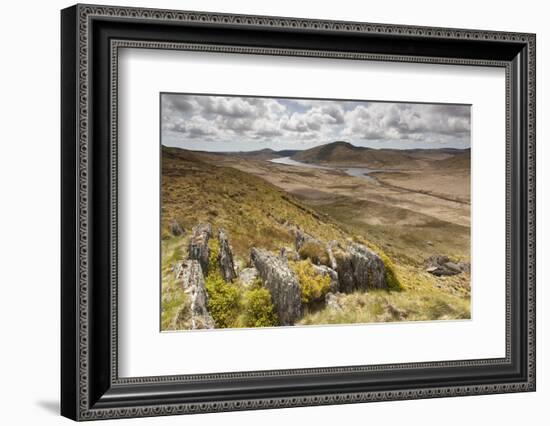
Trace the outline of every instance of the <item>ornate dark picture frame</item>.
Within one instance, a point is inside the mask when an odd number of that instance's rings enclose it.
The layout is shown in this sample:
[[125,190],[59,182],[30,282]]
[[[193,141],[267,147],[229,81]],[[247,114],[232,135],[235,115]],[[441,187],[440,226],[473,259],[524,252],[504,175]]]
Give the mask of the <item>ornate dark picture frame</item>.
[[[529,391],[535,391],[535,35],[516,33],[253,16],[83,5],[77,5],[61,11],[62,87],[61,152],[62,166],[62,200],[61,367],[61,414],[75,420],[84,420],[347,403]],[[120,47],[191,50],[369,60],[500,67],[506,70],[507,175],[506,250],[506,354],[505,358],[422,363],[354,366],[177,376],[118,378],[117,356],[117,52]]]

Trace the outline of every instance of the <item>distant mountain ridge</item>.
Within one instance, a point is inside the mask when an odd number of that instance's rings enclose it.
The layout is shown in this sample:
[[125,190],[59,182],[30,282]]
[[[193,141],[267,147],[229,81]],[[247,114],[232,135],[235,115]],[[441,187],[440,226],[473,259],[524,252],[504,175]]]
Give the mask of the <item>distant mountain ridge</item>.
[[299,152],[292,156],[294,160],[306,162],[326,162],[354,160],[357,154],[372,150],[369,148],[357,147],[348,142],[342,141],[336,141],[334,142],[318,146],[305,150]]
[[421,148],[405,149],[379,149],[357,146],[345,141],[336,141],[303,150],[281,150],[277,151],[269,148],[253,151],[212,152],[206,151],[188,151],[197,155],[214,158],[220,156],[236,156],[253,160],[267,161],[275,158],[288,157],[296,161],[306,163],[325,164],[335,166],[365,166],[376,169],[419,169],[425,167],[429,164],[436,164],[440,166],[448,165],[449,167],[470,168],[470,148],[463,149],[446,147],[442,148],[431,148],[425,149]]
[[394,149],[378,149],[356,146],[348,142],[342,141],[336,141],[334,142],[297,152],[292,158],[294,160],[309,163],[328,163],[334,165],[353,165],[357,164],[366,165],[372,168],[388,169],[393,168],[415,168],[422,167],[426,161],[446,161],[458,157],[462,160],[450,161],[454,165],[461,165],[465,167],[469,165],[470,149],[443,148],[437,149],[420,149],[418,148],[406,150]]

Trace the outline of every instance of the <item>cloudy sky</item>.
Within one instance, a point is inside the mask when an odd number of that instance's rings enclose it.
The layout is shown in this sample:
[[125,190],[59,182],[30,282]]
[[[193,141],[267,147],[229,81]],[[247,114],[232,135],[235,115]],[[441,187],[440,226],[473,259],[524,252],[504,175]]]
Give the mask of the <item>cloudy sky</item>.
[[470,106],[461,105],[397,103],[382,102],[317,100],[288,98],[274,98],[173,94],[161,94],[161,138],[164,145],[204,151],[246,151],[270,148],[275,150],[288,149],[304,149],[338,140],[343,140],[358,146],[399,149],[452,147],[457,148],[470,148]]

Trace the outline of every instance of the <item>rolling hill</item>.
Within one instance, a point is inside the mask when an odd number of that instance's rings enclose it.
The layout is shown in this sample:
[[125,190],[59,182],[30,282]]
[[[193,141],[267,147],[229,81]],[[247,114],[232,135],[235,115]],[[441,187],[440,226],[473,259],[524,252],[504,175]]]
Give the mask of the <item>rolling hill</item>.
[[[470,149],[463,150],[450,148],[432,149],[413,149],[409,150],[389,149],[375,149],[355,146],[350,143],[342,141],[337,141],[298,152],[292,156],[293,160],[309,163],[329,163],[333,165],[365,165],[371,168],[389,169],[393,168],[406,169],[417,169],[434,162],[446,162],[439,164],[449,166],[458,165],[465,166],[465,160],[469,165]],[[457,157],[461,160],[451,161]]]
[[218,162],[210,156],[199,152],[180,149],[163,147],[162,154],[162,233],[167,236],[171,221],[177,220],[186,230],[201,222],[209,222],[215,227],[224,227],[232,237],[232,243],[238,257],[244,260],[248,259],[250,247],[254,245],[274,249],[293,244],[294,238],[289,229],[289,225],[297,226],[306,232],[324,240],[337,239],[345,236],[341,229],[328,219],[302,204],[297,198],[261,178],[230,167],[217,166]]

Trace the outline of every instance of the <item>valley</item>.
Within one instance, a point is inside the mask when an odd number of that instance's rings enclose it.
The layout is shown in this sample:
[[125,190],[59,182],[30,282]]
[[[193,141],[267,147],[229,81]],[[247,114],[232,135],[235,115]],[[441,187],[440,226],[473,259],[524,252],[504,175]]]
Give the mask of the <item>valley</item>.
[[[470,265],[470,149],[380,150],[356,147],[346,142],[333,142],[307,150],[278,152],[267,149],[258,151],[214,153],[162,147],[162,249],[163,257],[162,328],[166,330],[186,328],[176,318],[185,299],[172,272],[179,259],[187,255],[189,232],[200,223],[207,223],[217,230],[222,228],[229,239],[237,273],[251,266],[251,249],[255,246],[273,253],[295,249],[296,229],[320,242],[338,241],[342,244],[364,244],[388,261],[400,284],[399,291],[373,289],[336,295],[338,309],[331,308],[328,303],[308,306],[296,325],[309,324],[456,319],[465,319],[470,317],[470,268],[459,274],[440,276],[432,274],[426,260],[434,256],[448,257],[451,263]],[[175,221],[182,227],[183,236],[174,236],[169,230]]]

